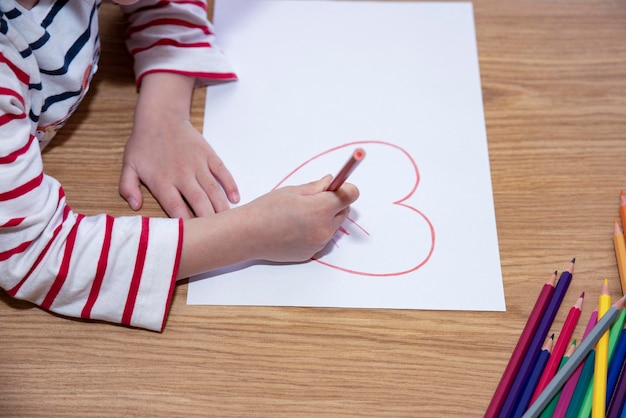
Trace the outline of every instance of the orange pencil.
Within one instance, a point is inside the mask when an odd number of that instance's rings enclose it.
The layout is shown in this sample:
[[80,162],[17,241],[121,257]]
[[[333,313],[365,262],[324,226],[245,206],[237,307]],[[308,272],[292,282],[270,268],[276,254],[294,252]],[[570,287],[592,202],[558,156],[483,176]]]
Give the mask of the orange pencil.
[[338,190],[343,184],[352,172],[365,157],[365,151],[361,148],[357,148],[349,159],[340,171],[334,178],[326,190],[334,192]]
[[626,225],[626,194],[624,190],[623,189],[620,193],[620,198],[619,209],[622,225]]
[[[613,239],[614,243],[615,254],[617,262],[619,276],[623,295],[626,291],[626,242],[625,237],[623,231],[618,222],[616,218],[614,221],[614,235]],[[626,206],[620,206],[620,212],[622,212],[622,207],[626,207]]]

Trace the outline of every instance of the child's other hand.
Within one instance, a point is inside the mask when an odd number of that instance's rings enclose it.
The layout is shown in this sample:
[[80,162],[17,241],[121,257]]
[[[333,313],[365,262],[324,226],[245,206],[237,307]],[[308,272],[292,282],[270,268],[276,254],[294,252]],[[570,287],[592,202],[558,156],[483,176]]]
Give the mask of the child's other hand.
[[236,204],[239,200],[238,189],[232,175],[212,148],[189,120],[189,109],[194,79],[175,74],[163,73],[155,73],[145,77],[142,84],[136,111],[133,130],[126,144],[119,186],[120,193],[128,202],[132,209],[137,210],[142,206],[143,200],[140,186],[141,182],[147,187],[170,217],[189,218],[193,216],[206,216],[229,209],[229,202]]
[[236,184],[230,173],[216,153],[189,121],[178,121],[163,124],[151,131],[138,132],[134,130],[126,145],[120,184],[120,193],[129,203],[132,208],[136,210],[141,206],[142,199],[140,187],[140,182],[144,183],[170,217],[188,218],[192,216],[188,208],[187,203],[196,216],[204,216],[229,209],[229,201],[235,203],[239,200]]

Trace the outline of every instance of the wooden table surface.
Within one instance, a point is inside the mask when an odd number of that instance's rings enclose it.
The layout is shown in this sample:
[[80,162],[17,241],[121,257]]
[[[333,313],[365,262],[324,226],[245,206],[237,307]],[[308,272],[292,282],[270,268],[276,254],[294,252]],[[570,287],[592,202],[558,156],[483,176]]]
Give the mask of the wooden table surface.
[[[562,306],[570,307],[582,290],[588,295],[576,336],[580,336],[605,278],[609,279],[612,296],[621,293],[612,242],[613,219],[618,216],[618,194],[626,185],[626,1],[528,0],[475,0],[474,9],[507,312],[443,312],[399,310],[186,306],[187,283],[177,286],[167,326],[162,334],[112,325],[61,318],[0,292],[0,416],[288,416],[395,416],[418,417],[482,416],[488,404],[543,283],[555,269],[561,271],[572,257],[577,257],[574,279]],[[85,102],[44,154],[46,172],[63,182],[70,204],[78,213],[132,214],[117,189],[123,146],[131,128],[135,96],[131,62],[122,42],[123,23],[116,6],[104,4],[101,11],[103,50],[100,69]],[[196,91],[192,121],[201,128],[204,90]],[[143,215],[163,216],[161,209],[147,193]],[[553,326],[557,333],[567,309],[561,309]],[[480,271],[464,271],[458,268],[470,281]]]

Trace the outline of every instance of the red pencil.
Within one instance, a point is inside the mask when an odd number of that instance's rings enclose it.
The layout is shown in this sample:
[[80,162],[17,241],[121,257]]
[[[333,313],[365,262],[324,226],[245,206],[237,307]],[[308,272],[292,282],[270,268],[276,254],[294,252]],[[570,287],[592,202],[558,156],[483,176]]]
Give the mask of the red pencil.
[[365,151],[361,148],[357,148],[341,170],[334,178],[326,190],[334,192],[338,190],[343,184],[352,172],[365,157]]
[[575,328],[580,317],[584,298],[584,291],[570,310],[563,325],[551,356],[543,371],[542,375],[536,388],[530,403],[531,405],[541,393],[556,373],[562,358],[569,344]]
[[531,342],[548,305],[554,291],[557,275],[556,270],[544,285],[540,292],[518,341],[492,399],[485,414],[485,418],[490,418],[497,417],[500,412],[517,374]]

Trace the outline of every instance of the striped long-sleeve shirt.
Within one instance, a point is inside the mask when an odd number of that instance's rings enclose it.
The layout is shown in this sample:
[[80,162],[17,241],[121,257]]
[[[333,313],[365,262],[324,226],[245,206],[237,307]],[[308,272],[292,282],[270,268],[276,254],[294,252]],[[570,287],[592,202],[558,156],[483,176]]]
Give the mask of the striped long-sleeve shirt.
[[[0,285],[9,295],[30,301],[46,309],[67,316],[96,319],[162,331],[173,290],[180,256],[183,232],[182,220],[133,216],[115,218],[107,215],[87,216],[75,213],[67,204],[62,186],[43,171],[41,150],[50,140],[80,102],[96,69],[99,52],[98,13],[100,0],[42,0],[31,10],[21,8],[14,0],[0,0]],[[206,1],[159,1],[145,0],[123,9],[128,21],[127,45],[135,60],[135,69],[138,85],[146,74],[158,71],[176,72],[196,77],[198,85],[214,81],[236,79],[220,51],[213,47],[212,28],[206,19]]]

